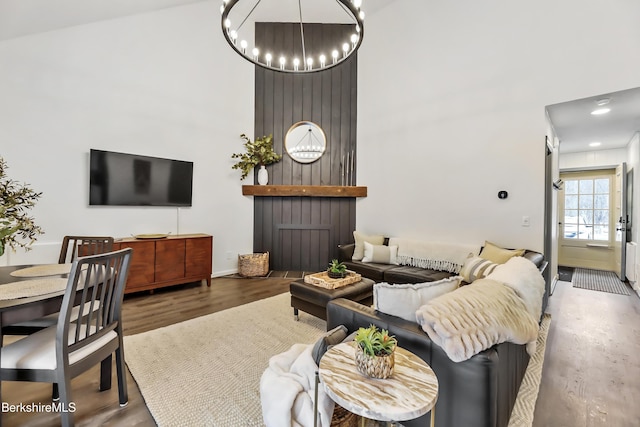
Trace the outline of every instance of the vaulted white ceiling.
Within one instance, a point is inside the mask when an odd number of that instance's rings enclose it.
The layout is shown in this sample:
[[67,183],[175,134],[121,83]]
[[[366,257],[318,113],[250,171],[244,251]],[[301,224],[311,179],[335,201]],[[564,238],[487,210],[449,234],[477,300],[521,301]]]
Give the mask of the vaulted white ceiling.
[[[0,0],[0,41],[32,34],[126,16],[149,12],[172,7],[212,0]],[[297,11],[297,0],[264,0],[264,5],[272,10],[283,9]],[[362,8],[368,16],[396,0],[363,0]],[[321,6],[327,2],[333,4],[335,0],[309,0],[306,7]]]
[[[565,153],[620,148],[626,147],[635,133],[640,131],[640,88],[634,88],[605,94],[601,94],[582,99],[565,102],[546,107],[560,142],[560,152]],[[601,115],[591,115],[592,110],[599,108],[597,102],[604,99],[609,99],[606,107],[610,108],[611,112]],[[601,146],[595,147],[588,146],[593,142],[600,142]]]
[[[598,140],[603,144],[596,149],[618,148],[626,146],[635,132],[640,131],[640,88],[636,88],[608,94],[600,94],[587,98],[548,106],[548,110],[555,129],[561,141],[560,152],[570,152],[592,150],[587,144]],[[0,0],[0,41],[80,25],[205,1],[214,0]],[[396,0],[363,0],[363,10],[370,16],[386,7],[391,7]],[[604,116],[593,116],[589,113],[595,105],[595,101],[605,97],[610,98],[611,113]],[[290,7],[294,0],[268,0],[281,2],[282,7]],[[320,0],[312,0],[309,4],[320,5]]]

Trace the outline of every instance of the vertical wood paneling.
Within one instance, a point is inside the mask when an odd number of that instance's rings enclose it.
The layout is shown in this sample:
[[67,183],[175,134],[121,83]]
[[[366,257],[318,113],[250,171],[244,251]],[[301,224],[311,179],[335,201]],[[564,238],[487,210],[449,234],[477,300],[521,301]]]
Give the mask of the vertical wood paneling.
[[[269,166],[269,184],[312,185],[341,185],[341,161],[356,148],[357,86],[357,59],[356,55],[343,64],[330,70],[306,75],[294,75],[275,72],[255,67],[255,136],[273,134],[275,151],[284,154],[281,162]],[[337,244],[352,241],[352,232],[355,226],[355,199],[279,197],[254,197],[254,252],[271,252],[271,268],[282,270],[323,270],[330,259],[337,257]],[[322,158],[312,164],[301,164],[294,161],[285,153],[284,136],[291,125],[304,119],[320,125],[327,136],[327,150]],[[256,43],[259,47],[261,39],[276,45],[272,53],[276,62],[281,54],[285,54],[290,62],[294,55],[302,56],[299,40],[299,25],[290,23],[262,23],[256,25]],[[341,25],[305,24],[305,36],[307,51],[318,57],[314,47],[329,41],[340,51],[341,40],[347,40],[350,27]],[[330,61],[330,50],[325,53]],[[257,170],[254,179],[257,183]]]

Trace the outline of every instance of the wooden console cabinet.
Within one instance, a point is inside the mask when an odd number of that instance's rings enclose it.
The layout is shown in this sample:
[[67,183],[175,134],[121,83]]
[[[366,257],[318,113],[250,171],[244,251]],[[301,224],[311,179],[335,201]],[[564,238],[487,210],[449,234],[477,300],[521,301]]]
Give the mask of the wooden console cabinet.
[[126,238],[116,239],[114,243],[114,250],[126,248],[133,248],[133,253],[125,293],[135,292],[197,281],[206,280],[209,287],[211,283],[212,267],[212,248],[213,240],[212,236],[204,234],[185,234],[156,239],[146,239]]

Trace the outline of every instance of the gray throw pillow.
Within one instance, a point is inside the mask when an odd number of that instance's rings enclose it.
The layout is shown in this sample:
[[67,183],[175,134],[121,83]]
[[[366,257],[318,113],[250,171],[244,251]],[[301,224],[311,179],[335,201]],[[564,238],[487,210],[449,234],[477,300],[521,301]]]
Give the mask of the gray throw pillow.
[[316,342],[312,350],[312,356],[316,364],[319,366],[320,360],[329,347],[341,343],[347,336],[348,329],[343,325],[340,325],[335,328],[327,332]]

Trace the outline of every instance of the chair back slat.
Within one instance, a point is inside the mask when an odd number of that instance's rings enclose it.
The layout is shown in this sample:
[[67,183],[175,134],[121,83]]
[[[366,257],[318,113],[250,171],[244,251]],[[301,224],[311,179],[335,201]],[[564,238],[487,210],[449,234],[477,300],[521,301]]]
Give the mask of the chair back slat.
[[[57,351],[57,357],[62,357],[68,360],[69,354],[91,343],[100,338],[110,331],[117,329],[121,331],[120,316],[125,284],[127,279],[132,249],[128,248],[118,251],[84,257],[80,257],[73,261],[71,270],[60,313],[57,329],[57,345],[61,351]],[[71,315],[75,306],[78,312],[76,317]]]
[[113,251],[114,238],[109,236],[64,236],[59,257],[58,263],[70,263],[79,257],[94,255]]

